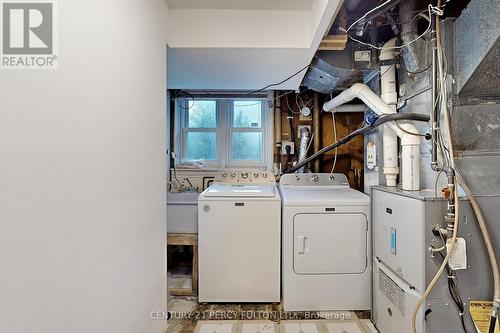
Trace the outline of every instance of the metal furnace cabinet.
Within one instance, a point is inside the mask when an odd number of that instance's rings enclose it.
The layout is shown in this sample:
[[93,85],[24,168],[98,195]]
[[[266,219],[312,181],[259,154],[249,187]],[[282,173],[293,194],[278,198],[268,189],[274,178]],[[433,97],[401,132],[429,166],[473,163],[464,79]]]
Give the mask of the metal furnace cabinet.
[[[373,187],[371,192],[372,198],[373,276],[372,319],[381,333],[394,333],[411,332],[411,317],[415,305],[441,263],[439,256],[432,257],[429,250],[430,246],[440,247],[444,244],[441,239],[432,234],[432,227],[440,223],[444,226],[443,218],[446,205],[444,199],[436,199],[434,191],[403,191],[395,188],[381,187]],[[488,300],[492,297],[491,276],[484,244],[472,210],[467,200],[461,200],[460,211],[459,237],[465,238],[467,245],[467,253],[468,269],[456,271],[459,282],[458,287],[465,304],[465,322],[469,331],[474,331],[469,313],[469,300]],[[462,332],[458,309],[449,294],[447,281],[444,274],[421,308],[419,313],[417,326],[420,332],[430,333],[445,332]]]

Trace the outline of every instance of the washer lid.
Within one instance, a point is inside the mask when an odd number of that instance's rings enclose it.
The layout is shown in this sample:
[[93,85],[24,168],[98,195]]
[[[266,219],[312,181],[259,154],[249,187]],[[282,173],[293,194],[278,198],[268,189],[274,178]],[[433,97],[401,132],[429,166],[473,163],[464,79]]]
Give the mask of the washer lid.
[[276,197],[276,186],[269,184],[226,184],[219,183],[211,185],[203,194],[206,197]]

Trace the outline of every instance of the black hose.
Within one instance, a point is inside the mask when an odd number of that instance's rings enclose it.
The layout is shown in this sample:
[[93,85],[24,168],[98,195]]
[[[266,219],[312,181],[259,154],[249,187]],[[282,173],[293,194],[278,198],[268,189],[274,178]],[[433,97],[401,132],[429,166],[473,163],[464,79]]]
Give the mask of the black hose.
[[426,122],[430,121],[430,116],[428,115],[413,113],[394,113],[378,118],[373,125],[367,125],[361,128],[356,130],[340,140],[330,145],[323,148],[314,154],[296,164],[296,165],[285,172],[286,173],[292,173],[316,159],[327,152],[332,150],[340,146],[349,142],[356,137],[369,131],[385,123],[390,121],[403,120],[412,120]]
[[488,333],[494,333],[496,324],[496,316],[491,316],[489,329]]
[[[463,301],[459,291],[458,284],[458,278],[453,270],[447,265],[447,278],[448,288],[450,295],[452,299],[456,305],[459,312],[459,316],[462,328],[465,333],[469,333],[466,327],[464,318],[465,314],[465,309]],[[437,253],[440,257],[442,262],[445,258],[443,253],[438,251]]]

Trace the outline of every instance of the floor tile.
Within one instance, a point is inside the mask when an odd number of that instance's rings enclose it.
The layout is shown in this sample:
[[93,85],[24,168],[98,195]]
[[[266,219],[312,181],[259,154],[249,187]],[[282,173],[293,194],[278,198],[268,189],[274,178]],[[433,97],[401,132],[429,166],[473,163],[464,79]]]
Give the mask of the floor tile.
[[238,333],[280,333],[279,326],[279,324],[271,321],[260,321],[254,320],[256,321],[244,321],[240,322],[239,329]]

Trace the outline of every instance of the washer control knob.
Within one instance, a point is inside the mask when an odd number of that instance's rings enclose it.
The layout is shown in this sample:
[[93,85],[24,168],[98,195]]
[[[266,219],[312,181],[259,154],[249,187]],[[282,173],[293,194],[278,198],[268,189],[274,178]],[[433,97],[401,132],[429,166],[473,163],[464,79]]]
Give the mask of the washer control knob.
[[243,179],[247,179],[249,175],[248,172],[243,172],[242,171],[241,176]]
[[295,179],[298,183],[301,179],[300,176],[296,176]]
[[236,174],[234,173],[232,173],[231,176],[232,178],[236,178]]
[[267,173],[263,173],[262,176],[263,178],[267,178],[268,174]]
[[259,174],[257,173],[255,173],[253,174],[254,178],[259,178]]
[[317,175],[313,175],[312,177],[311,175],[311,180],[316,183],[319,181],[319,176]]
[[223,174],[222,172],[222,177],[225,178],[227,178],[228,175],[225,171]]
[[332,174],[329,178],[330,181],[334,181],[335,179],[335,178]]

